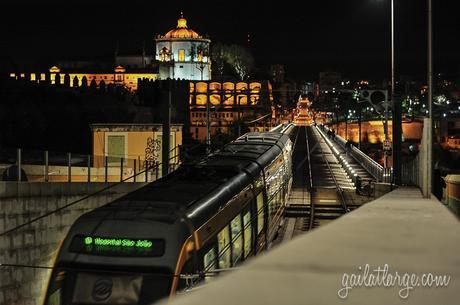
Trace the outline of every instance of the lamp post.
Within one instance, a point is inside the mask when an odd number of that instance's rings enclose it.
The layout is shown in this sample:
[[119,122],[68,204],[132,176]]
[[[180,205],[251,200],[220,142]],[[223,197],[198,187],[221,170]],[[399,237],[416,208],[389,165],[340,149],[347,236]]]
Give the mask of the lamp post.
[[402,185],[402,164],[401,160],[402,146],[402,115],[401,108],[402,106],[400,101],[395,101],[395,83],[396,85],[395,76],[395,23],[394,4],[394,0],[391,0],[391,95],[390,100],[393,105],[392,128],[393,152],[392,157],[393,155],[393,180],[396,185]]
[[429,198],[431,197],[432,181],[432,135],[433,113],[432,105],[433,97],[433,83],[432,76],[433,78],[432,48],[432,0],[428,0],[428,67],[428,76],[427,74],[428,82],[428,110],[429,112],[427,121],[425,120],[424,128],[428,128],[427,132],[423,132],[426,136],[426,144],[425,148],[426,156],[426,167],[427,165],[426,175],[423,175],[424,179],[422,188],[424,197]]

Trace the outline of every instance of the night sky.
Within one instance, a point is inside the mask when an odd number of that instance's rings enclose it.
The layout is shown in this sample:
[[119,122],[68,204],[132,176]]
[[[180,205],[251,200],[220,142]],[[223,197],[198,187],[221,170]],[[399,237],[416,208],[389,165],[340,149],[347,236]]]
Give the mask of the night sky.
[[[258,66],[265,67],[273,63],[286,64],[288,76],[299,79],[316,79],[320,71],[331,70],[338,71],[349,77],[382,79],[388,78],[390,63],[390,0],[365,0],[278,1],[274,4],[260,1],[138,1],[82,1],[17,1],[13,4],[2,4],[0,60],[4,67],[14,64],[52,63],[59,59],[112,56],[118,40],[121,51],[141,50],[143,40],[148,48],[153,48],[153,40],[156,34],[163,34],[174,27],[182,9],[188,21],[188,25],[199,33],[209,35],[213,42],[246,44],[247,34],[251,35],[250,47],[254,54]],[[396,74],[411,75],[421,80],[425,80],[427,43],[426,32],[427,5],[425,0],[396,0]],[[435,73],[443,73],[458,78],[460,74],[460,21],[457,0],[434,0]]]

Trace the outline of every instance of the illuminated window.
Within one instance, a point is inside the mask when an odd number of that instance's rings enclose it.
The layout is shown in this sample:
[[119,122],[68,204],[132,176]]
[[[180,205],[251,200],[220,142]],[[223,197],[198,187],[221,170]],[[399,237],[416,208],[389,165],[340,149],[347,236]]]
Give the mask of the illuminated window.
[[215,270],[217,267],[216,253],[215,248],[211,248],[205,255],[203,259],[204,267],[205,272],[212,271],[210,270]]
[[199,105],[206,105],[207,101],[207,96],[202,94],[196,96],[196,104]]
[[210,96],[210,101],[212,105],[220,105],[220,95],[214,95],[216,94]]
[[231,266],[231,261],[230,240],[230,234],[228,226],[226,226],[219,232],[217,237],[218,241],[219,266],[220,269],[224,269],[232,267]]
[[249,210],[244,216],[243,218],[244,234],[244,255],[245,259],[249,255],[251,251],[252,239],[251,220],[251,214]]
[[235,87],[234,83],[229,82],[225,82],[223,85],[223,89],[226,91],[232,91],[236,88]]
[[220,91],[221,89],[221,84],[217,82],[213,82],[209,84],[209,90],[212,91]]
[[257,232],[259,235],[262,231],[264,227],[264,215],[263,198],[263,194],[264,193],[260,192],[257,197],[256,202],[257,200],[257,217],[258,221],[257,228]]
[[232,243],[233,247],[232,254],[232,260],[234,265],[240,260],[243,253],[243,242],[241,218],[238,214],[231,222]]
[[36,76],[35,73],[31,73],[30,77],[31,81],[35,81],[36,80]]
[[178,52],[178,61],[182,62],[185,61],[185,50],[183,49],[179,49]]
[[224,97],[223,103],[225,107],[229,108],[229,107],[233,106],[234,102],[234,96],[229,94],[225,94]]
[[238,104],[241,105],[247,105],[248,103],[247,99],[247,95],[238,95],[237,98]]
[[46,77],[45,73],[41,73],[40,76],[40,80],[43,81],[44,81]]
[[207,91],[207,83],[203,82],[198,82],[200,83],[196,83],[196,92],[201,93],[206,93]]
[[254,83],[250,83],[249,87],[251,91],[251,93],[259,93],[261,89],[261,84],[256,82],[252,82]]
[[250,104],[253,105],[257,105],[259,102],[259,95],[251,95],[250,98]]
[[237,92],[242,92],[248,90],[248,84],[243,82],[240,82],[236,84],[236,88]]
[[15,73],[10,73],[10,77],[13,78],[17,77],[16,76]]

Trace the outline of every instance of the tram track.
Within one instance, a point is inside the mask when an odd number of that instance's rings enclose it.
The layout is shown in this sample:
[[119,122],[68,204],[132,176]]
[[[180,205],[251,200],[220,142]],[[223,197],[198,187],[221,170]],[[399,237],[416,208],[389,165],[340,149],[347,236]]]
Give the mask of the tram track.
[[356,207],[348,197],[346,192],[354,192],[354,184],[340,164],[332,152],[328,144],[321,133],[313,126],[297,126],[294,133],[293,172],[293,186],[286,210],[285,215],[288,219],[284,234],[283,239],[289,239],[297,235],[323,225],[341,216]]

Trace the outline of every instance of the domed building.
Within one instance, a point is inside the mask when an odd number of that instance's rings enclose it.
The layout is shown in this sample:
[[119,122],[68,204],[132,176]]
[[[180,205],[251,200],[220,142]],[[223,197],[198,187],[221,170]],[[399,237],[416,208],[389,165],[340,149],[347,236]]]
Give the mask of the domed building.
[[202,36],[187,26],[187,21],[181,13],[181,18],[178,20],[176,28],[169,31],[164,35],[159,35],[156,39],[156,58],[159,62],[159,79],[166,79],[168,78],[194,80],[210,80],[211,76],[211,63],[209,46],[211,41],[207,38]]

